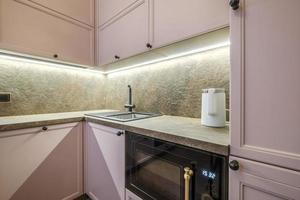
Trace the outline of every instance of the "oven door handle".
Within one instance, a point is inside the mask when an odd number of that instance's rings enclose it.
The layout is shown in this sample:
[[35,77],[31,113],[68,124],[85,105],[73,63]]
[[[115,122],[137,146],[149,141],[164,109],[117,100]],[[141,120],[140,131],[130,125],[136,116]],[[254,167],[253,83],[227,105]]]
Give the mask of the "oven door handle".
[[190,183],[191,177],[192,177],[194,173],[193,174],[193,170],[188,167],[186,167],[184,168],[184,172],[185,188],[185,199],[183,200],[190,200]]

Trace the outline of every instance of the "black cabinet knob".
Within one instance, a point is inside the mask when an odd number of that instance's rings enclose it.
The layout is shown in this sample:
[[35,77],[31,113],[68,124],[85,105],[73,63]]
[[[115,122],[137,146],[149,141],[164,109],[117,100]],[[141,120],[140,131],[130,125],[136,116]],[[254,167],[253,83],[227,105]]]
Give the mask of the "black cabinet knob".
[[150,49],[152,48],[152,45],[149,43],[148,44],[147,42],[146,47]]
[[239,162],[235,160],[233,160],[229,162],[229,165],[230,169],[235,171],[239,170]]
[[124,134],[124,132],[122,131],[118,131],[117,136],[120,136]]
[[237,10],[239,7],[239,2],[241,1],[237,0],[230,0],[229,3],[229,4],[232,8],[233,10]]
[[114,58],[118,60],[119,59],[121,58],[117,55],[115,55]]
[[53,55],[54,58],[58,58],[58,55],[56,54]]
[[45,126],[43,127],[42,128],[43,131],[45,131],[49,129]]

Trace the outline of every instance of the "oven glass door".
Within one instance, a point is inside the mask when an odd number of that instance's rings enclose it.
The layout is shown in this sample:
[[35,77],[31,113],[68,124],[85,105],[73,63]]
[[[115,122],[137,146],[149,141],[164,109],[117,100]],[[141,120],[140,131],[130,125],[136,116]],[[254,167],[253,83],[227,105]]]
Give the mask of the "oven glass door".
[[[131,133],[126,133],[126,187],[144,200],[185,200],[186,196],[190,200],[226,200],[225,181],[227,177],[223,173],[225,163],[223,159],[214,157],[209,154],[196,152],[182,146],[167,142]],[[185,178],[188,174],[190,178]]]

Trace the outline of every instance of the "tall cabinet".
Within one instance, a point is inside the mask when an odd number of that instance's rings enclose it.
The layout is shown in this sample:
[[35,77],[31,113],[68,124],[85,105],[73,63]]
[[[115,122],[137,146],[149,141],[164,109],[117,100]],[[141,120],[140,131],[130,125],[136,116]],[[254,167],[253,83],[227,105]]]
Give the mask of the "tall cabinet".
[[300,1],[296,0],[283,1],[279,0],[241,0],[238,9],[231,11],[231,98],[231,149],[230,192],[229,200],[267,199],[300,199],[300,136],[299,132],[300,112],[299,106],[300,98],[299,80],[300,69],[299,65],[300,61],[300,42],[299,38],[300,32],[299,17]]

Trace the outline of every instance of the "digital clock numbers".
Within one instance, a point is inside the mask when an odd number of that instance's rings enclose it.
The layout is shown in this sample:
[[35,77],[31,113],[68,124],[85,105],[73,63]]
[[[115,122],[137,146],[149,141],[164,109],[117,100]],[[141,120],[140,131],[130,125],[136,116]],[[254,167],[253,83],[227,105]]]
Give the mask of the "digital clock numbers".
[[216,176],[217,175],[213,172],[206,170],[202,170],[202,175],[209,178],[214,180]]

